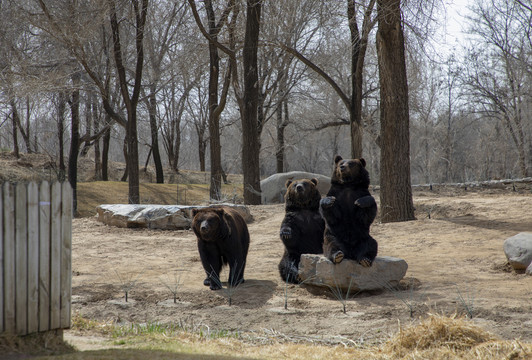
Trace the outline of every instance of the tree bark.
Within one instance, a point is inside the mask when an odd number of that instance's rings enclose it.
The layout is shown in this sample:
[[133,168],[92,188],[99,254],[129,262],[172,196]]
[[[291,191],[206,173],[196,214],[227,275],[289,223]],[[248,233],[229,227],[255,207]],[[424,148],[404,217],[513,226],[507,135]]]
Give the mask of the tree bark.
[[[95,180],[98,181],[102,179],[102,167],[101,158],[100,139],[98,138],[94,140],[94,150],[95,172]],[[100,130],[100,114],[98,114],[98,109],[96,103],[95,96],[91,96],[91,105],[93,110],[94,122],[94,130],[97,134]]]
[[244,204],[261,204],[260,173],[260,163],[259,159],[260,141],[258,137],[258,78],[257,57],[259,33],[260,32],[261,0],[247,0],[247,7],[246,26],[243,53],[244,85],[244,92],[243,96],[244,104],[242,123],[243,136],[242,141],[242,164],[244,183]]
[[[108,166],[109,150],[111,134],[111,128],[109,127],[105,133],[103,137],[102,161],[101,163],[102,171],[102,180],[104,181],[108,181],[109,177],[108,176]],[[107,123],[109,123],[110,119],[110,117],[107,113],[106,116]]]
[[[287,73],[286,69],[280,69],[278,76],[279,87],[278,102],[276,110],[277,114],[277,133],[276,166],[276,172],[281,173],[285,171],[285,138],[284,133],[285,129],[289,123],[288,106],[286,95],[286,81]],[[283,116],[283,109],[284,111],[284,119]]]
[[136,64],[134,72],[134,81],[133,90],[131,96],[129,95],[128,82],[126,75],[126,69],[122,57],[122,52],[120,38],[120,32],[115,3],[114,0],[108,0],[110,8],[110,20],[112,32],[115,64],[118,76],[122,98],[127,111],[127,116],[126,133],[128,161],[127,160],[128,176],[129,177],[128,186],[129,190],[128,199],[129,204],[140,204],[139,181],[138,137],[137,128],[137,107],[139,99],[141,84],[144,61],[144,52],[143,43],[148,4],[148,0],[141,0],[140,5],[138,0],[133,0],[132,3],[135,15],[136,32],[135,37],[136,57]]
[[[218,102],[219,71],[220,63],[220,59],[216,45],[211,41],[209,41],[209,57],[210,61],[209,72],[208,107],[209,111],[208,118],[208,126],[209,130],[211,171],[210,182],[210,199],[221,200],[221,175],[222,171],[221,164],[221,146],[219,126],[219,113],[217,112]],[[211,1],[208,0],[204,2],[207,15],[209,30],[209,34],[213,39],[217,41],[217,37],[221,27],[217,26],[214,12]]]
[[12,117],[12,126],[13,148],[13,152],[16,158],[20,158],[20,152],[18,144],[18,128],[17,124],[19,116],[15,101],[14,99],[11,99]]
[[415,219],[410,176],[410,157],[408,90],[404,46],[404,39],[401,19],[400,0],[377,0],[378,18],[377,47],[381,100],[381,171],[380,184],[381,218],[382,222],[406,221]]
[[161,184],[164,183],[164,175],[162,163],[159,149],[158,134],[157,118],[156,113],[157,105],[157,101],[155,93],[156,91],[155,86],[156,85],[152,84],[150,89],[149,100],[149,118],[151,134],[151,142],[152,140],[151,148],[156,171],[156,182]]
[[66,168],[64,157],[64,134],[65,114],[64,116],[66,105],[66,95],[62,90],[58,95],[58,109],[57,107],[58,117],[57,122],[58,128],[59,158],[59,167],[58,180],[63,181],[65,176]]
[[73,194],[73,214],[77,214],[77,171],[78,159],[80,144],[80,136],[79,132],[80,118],[79,109],[80,111],[80,94],[79,90],[80,80],[80,73],[75,73],[72,77],[73,88],[71,104],[71,136],[68,166],[68,180],[71,186]]

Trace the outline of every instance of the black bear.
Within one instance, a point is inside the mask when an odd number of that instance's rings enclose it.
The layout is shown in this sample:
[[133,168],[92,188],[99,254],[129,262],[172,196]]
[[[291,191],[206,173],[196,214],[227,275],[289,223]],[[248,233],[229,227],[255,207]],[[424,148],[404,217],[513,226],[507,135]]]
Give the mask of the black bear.
[[319,207],[321,195],[317,187],[318,179],[302,179],[300,180],[288,180],[286,183],[287,191],[285,195],[285,216],[281,225],[280,232],[280,237],[285,247],[284,253],[278,267],[282,279],[291,283],[298,283],[298,268],[301,254],[321,254],[323,250],[323,237],[325,224],[319,212]]
[[334,158],[335,166],[331,179],[331,187],[327,195],[320,201],[320,211],[326,223],[323,248],[324,255],[334,263],[340,263],[344,258],[354,260],[366,267],[371,266],[377,254],[378,246],[377,242],[369,233],[369,229],[377,214],[377,205],[368,188],[370,183],[369,174],[365,167],[366,163],[364,159],[344,159],[338,155]]
[[208,208],[194,209],[192,212],[193,217],[192,226],[193,230],[197,237],[198,248],[203,267],[207,276],[204,282],[204,286],[209,286],[211,290],[217,290],[221,288],[221,282],[219,276],[223,265],[229,264],[229,286],[237,286],[244,281],[244,273],[250,240],[248,229],[244,219],[237,211],[229,207],[210,207]]

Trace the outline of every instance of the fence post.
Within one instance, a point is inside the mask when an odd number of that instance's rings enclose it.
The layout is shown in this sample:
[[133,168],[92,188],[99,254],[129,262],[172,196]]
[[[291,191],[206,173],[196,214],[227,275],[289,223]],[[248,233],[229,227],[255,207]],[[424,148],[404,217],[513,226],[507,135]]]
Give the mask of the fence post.
[[50,213],[51,209],[50,194],[50,185],[47,181],[43,181],[40,186],[39,197],[39,331],[45,331],[50,329]]

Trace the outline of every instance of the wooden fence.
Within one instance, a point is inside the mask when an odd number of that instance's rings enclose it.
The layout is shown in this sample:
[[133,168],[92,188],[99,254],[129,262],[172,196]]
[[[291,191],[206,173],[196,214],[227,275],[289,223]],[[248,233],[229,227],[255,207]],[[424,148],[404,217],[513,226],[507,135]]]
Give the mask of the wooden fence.
[[0,197],[0,333],[9,333],[23,335],[49,330],[69,328],[71,319],[71,234],[72,212],[72,190],[68,182],[50,184],[46,182],[39,183],[1,184]]

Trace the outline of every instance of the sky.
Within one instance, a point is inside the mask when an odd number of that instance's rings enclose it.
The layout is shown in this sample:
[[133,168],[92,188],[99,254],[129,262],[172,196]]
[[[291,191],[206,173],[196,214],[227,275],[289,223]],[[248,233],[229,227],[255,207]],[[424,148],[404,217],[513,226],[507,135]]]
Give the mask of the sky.
[[437,43],[439,48],[450,53],[452,52],[459,51],[462,45],[464,45],[467,38],[465,21],[464,16],[468,14],[469,10],[467,8],[468,4],[472,4],[470,0],[444,0],[445,6],[445,26],[443,30],[443,41]]

